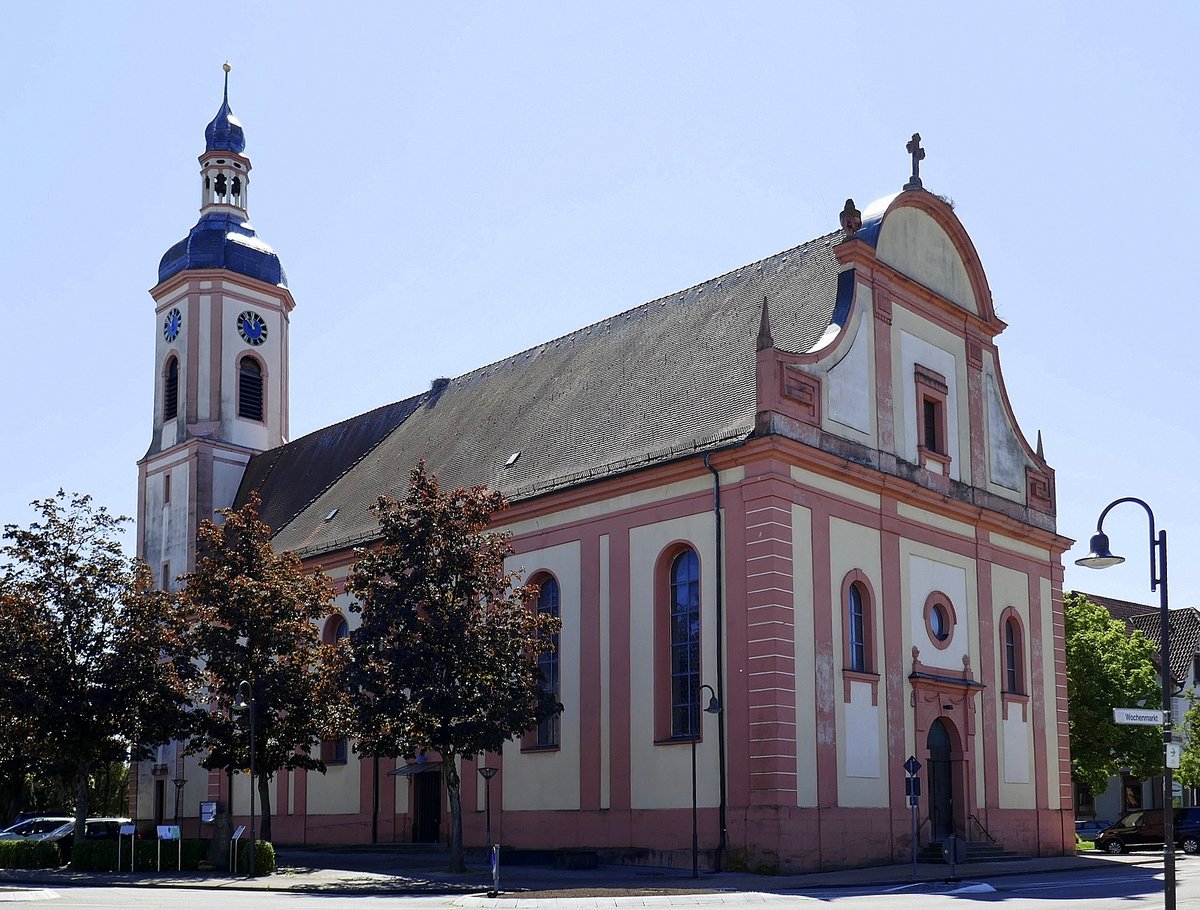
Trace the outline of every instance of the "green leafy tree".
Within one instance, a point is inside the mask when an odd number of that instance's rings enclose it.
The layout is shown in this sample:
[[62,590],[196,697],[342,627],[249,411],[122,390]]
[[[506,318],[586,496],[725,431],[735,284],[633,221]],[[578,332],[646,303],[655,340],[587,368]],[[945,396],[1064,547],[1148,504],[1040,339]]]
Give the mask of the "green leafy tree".
[[90,496],[60,492],[56,496],[33,503],[41,518],[26,527],[6,524],[0,554],[0,602],[7,634],[0,637],[0,716],[21,718],[28,750],[51,772],[75,783],[76,837],[81,835],[94,773],[114,763],[147,756],[145,747],[185,734],[196,674],[184,635],[185,623],[173,596],[157,589],[147,565],[124,556],[117,535],[128,519],[94,506]]
[[1065,638],[1073,779],[1097,793],[1105,791],[1108,779],[1126,767],[1137,777],[1147,778],[1162,773],[1163,761],[1161,731],[1154,727],[1117,725],[1113,717],[1113,708],[1161,704],[1162,695],[1151,642],[1139,631],[1127,632],[1125,624],[1113,618],[1106,609],[1087,600],[1086,595],[1071,593],[1064,598]]
[[260,839],[271,841],[271,781],[277,770],[302,768],[324,772],[325,766],[313,749],[322,739],[328,712],[322,678],[326,649],[320,640],[317,622],[332,613],[332,589],[322,573],[307,573],[298,557],[290,552],[276,553],[271,544],[271,528],[258,518],[259,499],[255,497],[242,508],[221,510],[222,522],[205,521],[198,532],[199,558],[195,572],[187,576],[180,600],[193,620],[193,641],[203,667],[203,681],[210,700],[197,718],[196,731],[187,748],[190,753],[207,753],[201,764],[210,769],[244,769],[250,766],[247,711],[234,711],[241,681],[249,682],[255,735],[254,763],[261,812]]
[[504,744],[562,710],[560,704],[542,686],[536,658],[551,647],[559,622],[530,608],[536,586],[517,586],[518,576],[505,570],[505,559],[512,551],[506,535],[485,532],[494,514],[506,507],[503,495],[481,487],[443,491],[422,462],[411,474],[409,488],[402,503],[381,497],[375,507],[382,537],[377,547],[361,551],[346,588],[357,598],[350,610],[362,612],[361,625],[351,633],[343,687],[351,694],[350,727],[361,753],[378,756],[414,756],[430,752],[439,753],[451,811],[451,870],[463,870],[462,823],[458,759],[501,750]]

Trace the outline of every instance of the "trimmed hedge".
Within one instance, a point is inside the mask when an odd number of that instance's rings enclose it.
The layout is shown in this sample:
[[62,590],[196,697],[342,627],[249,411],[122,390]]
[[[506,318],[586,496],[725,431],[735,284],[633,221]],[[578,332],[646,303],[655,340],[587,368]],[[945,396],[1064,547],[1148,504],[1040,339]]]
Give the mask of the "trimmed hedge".
[[[266,841],[258,840],[256,844],[255,861],[255,870],[256,876],[274,873],[277,869],[277,863],[275,851],[272,843]],[[237,869],[239,875],[247,875],[249,868],[249,840],[238,840],[239,847],[237,859]]]
[[[71,868],[78,871],[115,871],[118,851],[117,840],[89,840],[76,845],[72,855]],[[162,842],[162,872],[178,870],[180,863],[178,848],[182,844],[182,870],[197,871],[201,862],[207,858],[209,840],[186,839],[181,842]],[[158,840],[142,840],[135,841],[134,871],[154,871],[158,869],[159,847]],[[256,855],[256,874],[270,874],[276,870],[276,859],[273,844],[259,840]],[[243,876],[248,872],[249,843],[241,840],[238,861],[238,873]],[[130,863],[128,837],[121,842],[121,871],[128,871]],[[216,870],[213,874],[227,873],[227,870]]]
[[58,868],[62,862],[57,844],[44,841],[14,840],[0,840],[0,868],[11,869],[27,869]]

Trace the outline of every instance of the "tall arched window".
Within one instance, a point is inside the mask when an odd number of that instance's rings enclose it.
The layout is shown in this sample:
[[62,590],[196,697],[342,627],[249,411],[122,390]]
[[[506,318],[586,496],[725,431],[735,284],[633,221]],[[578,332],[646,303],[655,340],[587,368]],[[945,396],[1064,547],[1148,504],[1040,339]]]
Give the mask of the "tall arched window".
[[172,355],[167,362],[164,379],[163,412],[164,421],[176,419],[178,411],[178,359]]
[[699,733],[700,637],[700,594],[698,557],[692,549],[685,549],[673,559],[670,570],[670,647],[671,735],[675,737],[694,737]]
[[[323,741],[321,745],[321,759],[327,764],[345,764],[348,759],[348,738],[342,737]],[[347,619],[340,614],[333,614],[326,622],[322,638],[326,643],[335,645],[339,642],[349,637],[349,629]]]
[[[538,655],[538,666],[541,677],[543,689],[558,698],[560,690],[559,633],[552,635],[553,649]],[[556,579],[547,575],[538,580],[539,590],[536,609],[539,614],[545,614],[556,618],[560,618],[560,589]],[[558,747],[560,735],[559,715],[556,714],[538,723],[536,746],[539,747]]]
[[238,416],[250,420],[263,421],[263,378],[261,365],[252,357],[246,356],[239,362]]
[[1021,642],[1020,628],[1016,619],[1010,615],[1004,622],[1004,690],[1009,693],[1018,694],[1023,692]]
[[851,583],[847,593],[847,623],[849,658],[849,669],[864,672],[868,671],[866,644],[866,617],[863,591],[859,583]]

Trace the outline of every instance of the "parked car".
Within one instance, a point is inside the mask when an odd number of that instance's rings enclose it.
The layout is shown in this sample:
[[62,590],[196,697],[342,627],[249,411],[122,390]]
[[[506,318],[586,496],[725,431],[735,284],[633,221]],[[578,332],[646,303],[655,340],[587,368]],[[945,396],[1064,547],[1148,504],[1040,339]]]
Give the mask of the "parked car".
[[[85,820],[84,839],[95,840],[118,839],[121,825],[130,824],[130,819],[124,818],[109,817],[107,818],[90,818]],[[69,861],[74,843],[74,821],[70,820],[52,831],[30,838],[57,843],[64,863]]]
[[[1120,854],[1131,848],[1164,844],[1163,813],[1162,809],[1145,809],[1127,813],[1095,838],[1096,848],[1109,853]],[[1176,845],[1186,853],[1193,854],[1200,852],[1200,807],[1174,809],[1173,822],[1173,832]]]
[[1078,839],[1088,841],[1094,841],[1103,831],[1112,826],[1112,821],[1105,819],[1077,819],[1075,822],[1075,831]]
[[8,840],[23,839],[53,831],[65,823],[73,820],[65,816],[37,816],[24,819],[7,828],[0,832],[0,839]]

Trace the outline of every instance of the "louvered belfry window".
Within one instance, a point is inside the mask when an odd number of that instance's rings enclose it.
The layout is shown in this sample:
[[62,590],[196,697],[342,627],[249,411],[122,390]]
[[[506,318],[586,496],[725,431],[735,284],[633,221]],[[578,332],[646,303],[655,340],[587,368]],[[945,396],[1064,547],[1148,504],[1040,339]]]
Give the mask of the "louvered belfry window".
[[178,360],[172,356],[168,362],[165,374],[163,405],[163,417],[164,421],[177,418],[178,396]]
[[263,383],[262,368],[254,358],[247,356],[241,360],[239,370],[238,407],[238,416],[250,420],[263,421]]

